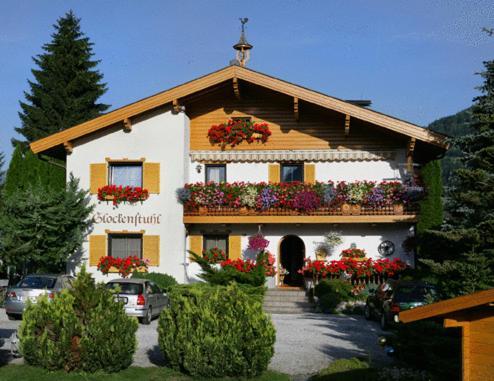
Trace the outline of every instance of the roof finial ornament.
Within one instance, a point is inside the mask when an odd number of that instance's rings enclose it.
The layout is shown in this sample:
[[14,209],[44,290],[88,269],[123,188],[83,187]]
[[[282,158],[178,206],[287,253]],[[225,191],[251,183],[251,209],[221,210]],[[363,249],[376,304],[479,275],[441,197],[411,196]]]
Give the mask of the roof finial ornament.
[[238,43],[233,46],[234,49],[237,50],[236,56],[236,60],[231,63],[236,64],[245,67],[246,63],[250,57],[250,50],[254,47],[247,42],[245,35],[245,25],[248,21],[248,18],[240,18],[241,26],[241,33],[240,38]]

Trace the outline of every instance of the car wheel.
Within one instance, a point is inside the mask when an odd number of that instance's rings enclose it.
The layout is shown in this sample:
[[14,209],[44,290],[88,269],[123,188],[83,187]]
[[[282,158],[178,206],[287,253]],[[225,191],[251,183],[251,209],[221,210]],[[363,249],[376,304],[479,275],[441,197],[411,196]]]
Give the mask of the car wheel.
[[366,320],[371,320],[372,318],[371,310],[369,305],[367,303],[364,308],[364,316]]
[[380,326],[382,330],[386,330],[388,328],[388,324],[386,318],[385,312],[383,311],[380,318]]
[[149,325],[151,323],[152,317],[152,309],[151,305],[148,309],[148,310],[145,317],[142,318],[142,324]]

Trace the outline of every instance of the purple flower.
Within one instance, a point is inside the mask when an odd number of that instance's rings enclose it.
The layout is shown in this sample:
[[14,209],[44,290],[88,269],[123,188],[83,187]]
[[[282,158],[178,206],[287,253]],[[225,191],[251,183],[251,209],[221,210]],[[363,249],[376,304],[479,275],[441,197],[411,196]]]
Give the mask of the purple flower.
[[315,192],[311,191],[302,191],[297,194],[294,199],[293,204],[295,208],[304,211],[309,211],[319,208],[321,200],[320,199]]
[[260,208],[264,210],[268,209],[274,206],[278,202],[278,198],[275,192],[270,188],[265,188],[260,192],[258,200],[258,204],[260,204]]
[[249,237],[249,242],[248,249],[258,252],[263,251],[268,247],[269,243],[270,242],[266,239],[265,239],[263,235],[258,233],[258,234]]

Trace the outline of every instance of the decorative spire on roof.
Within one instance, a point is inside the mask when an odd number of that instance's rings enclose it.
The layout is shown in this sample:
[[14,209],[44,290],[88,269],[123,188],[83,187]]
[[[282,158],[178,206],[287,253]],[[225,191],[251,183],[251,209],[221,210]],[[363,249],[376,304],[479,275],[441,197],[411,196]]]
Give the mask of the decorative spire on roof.
[[241,26],[241,33],[240,38],[238,43],[233,46],[234,49],[237,50],[236,56],[236,60],[234,60],[230,63],[239,65],[245,67],[246,63],[250,57],[250,51],[253,47],[253,45],[249,44],[246,39],[245,34],[245,25],[248,21],[248,18],[240,18]]

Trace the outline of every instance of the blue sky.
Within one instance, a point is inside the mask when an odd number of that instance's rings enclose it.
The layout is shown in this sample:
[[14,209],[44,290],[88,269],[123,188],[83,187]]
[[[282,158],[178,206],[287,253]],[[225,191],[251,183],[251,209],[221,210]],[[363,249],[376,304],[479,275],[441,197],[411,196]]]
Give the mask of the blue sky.
[[0,5],[0,150],[11,156],[10,139],[15,135],[14,127],[20,125],[17,113],[33,67],[31,57],[42,52],[41,46],[49,41],[55,20],[71,8],[81,20],[82,29],[94,44],[95,57],[102,61],[99,67],[109,88],[101,101],[111,104],[113,109],[226,66],[235,53],[231,47],[239,38],[239,17],[248,17],[247,38],[254,46],[250,68],[344,99],[364,98],[373,100],[373,108],[420,125],[426,125],[437,118],[454,113],[469,106],[481,79],[474,74],[482,69],[482,61],[494,58],[494,40],[480,31],[482,27],[494,27],[494,2],[490,0],[418,0],[306,1],[242,0],[219,1],[97,0],[61,1],[2,0]]

